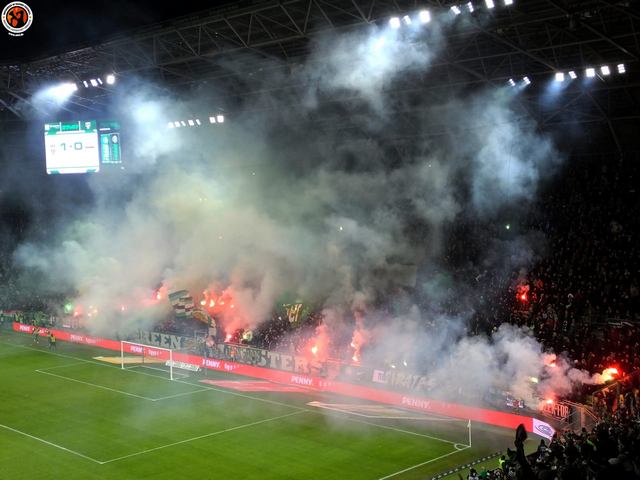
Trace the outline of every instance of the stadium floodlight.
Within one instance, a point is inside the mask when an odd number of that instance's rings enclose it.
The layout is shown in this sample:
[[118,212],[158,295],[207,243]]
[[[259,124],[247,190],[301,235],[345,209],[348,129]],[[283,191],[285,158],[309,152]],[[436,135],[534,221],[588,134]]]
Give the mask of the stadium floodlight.
[[429,11],[427,10],[424,10],[420,11],[418,16],[421,23],[425,24],[430,22],[431,20],[431,15]]
[[181,125],[179,121],[174,121],[174,126],[177,128],[179,128]]
[[174,123],[172,122],[168,122],[167,127],[170,128],[174,128]]
[[77,85],[71,82],[67,82],[52,87],[45,91],[46,96],[54,100],[59,103],[63,102],[73,94],[77,89]]
[[195,120],[195,121],[198,126],[199,126],[201,125],[201,121],[198,119]]
[[180,121],[180,123],[182,127],[186,127],[187,126],[185,121],[181,120],[183,121]]
[[99,77],[98,76],[97,81],[99,85],[103,85],[103,82],[101,78]]
[[397,29],[400,28],[401,24],[400,19],[397,17],[393,17],[389,20],[389,24],[393,29]]
[[404,17],[403,15],[403,20],[406,25],[411,25],[411,17],[410,19],[409,15],[405,15]]
[[587,78],[591,78],[595,77],[595,68],[590,67],[586,69],[585,74]]
[[191,127],[195,126],[195,122],[191,119],[190,118],[187,122],[189,126],[193,126]]
[[486,7],[489,9],[493,9],[495,6],[494,0],[485,0]]
[[626,73],[626,69],[625,64],[618,64],[617,66],[617,70],[619,74],[623,74]]
[[509,85],[513,87],[517,86],[516,85],[516,83],[511,77],[508,81]]
[[98,86],[98,83],[96,79],[90,79],[90,82],[91,86],[96,87]]
[[86,89],[87,88],[89,87],[89,84],[86,80],[84,81],[83,82],[83,83]]
[[611,73],[610,67],[606,65],[602,66],[601,65],[600,71],[601,69],[601,73],[605,76],[609,76]]
[[115,82],[115,75],[113,74],[108,74],[106,77],[106,83],[110,85],[113,85]]
[[569,70],[568,74],[571,79],[574,80],[577,78],[577,75],[574,70],[570,71]]
[[461,11],[459,7],[454,5],[454,6],[451,7],[451,11],[456,15],[458,15],[462,12]]
[[555,75],[555,81],[558,82],[563,82],[565,79],[565,74],[562,72],[557,72]]
[[474,9],[473,3],[470,0],[466,5],[470,13],[473,13]]
[[524,76],[526,77],[523,77],[523,81],[525,85],[530,85],[531,83],[531,81],[528,76]]
[[216,118],[218,123],[224,123],[225,119],[223,115],[217,115],[217,117]]
[[211,124],[217,123],[216,122],[216,118],[212,116],[208,118],[210,119],[209,120]]
[[513,5],[513,0],[504,0],[504,5],[507,6]]

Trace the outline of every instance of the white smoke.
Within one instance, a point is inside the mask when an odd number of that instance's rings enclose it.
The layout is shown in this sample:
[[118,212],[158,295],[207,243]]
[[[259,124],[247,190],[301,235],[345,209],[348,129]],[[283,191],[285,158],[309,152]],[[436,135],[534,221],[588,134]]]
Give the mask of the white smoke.
[[[449,134],[434,141],[414,140],[416,148],[402,153],[388,146],[383,134],[387,128],[396,129],[393,116],[409,102],[390,101],[397,82],[428,75],[431,64],[446,46],[442,30],[435,21],[428,33],[403,34],[386,28],[317,39],[307,62],[287,76],[261,77],[265,94],[229,115],[223,128],[213,129],[165,129],[168,111],[182,116],[198,108],[198,98],[180,102],[142,82],[115,101],[128,133],[129,177],[97,179],[91,182],[96,201],[90,209],[65,218],[54,237],[22,244],[14,256],[21,266],[41,273],[43,284],[77,292],[76,302],[99,311],[89,322],[94,331],[126,330],[128,320],[151,321],[163,317],[169,306],[152,298],[159,284],[167,291],[185,288],[197,295],[213,284],[232,293],[236,307],[228,326],[252,329],[268,318],[282,292],[293,292],[308,303],[324,305],[325,319],[317,334],[327,349],[339,330],[355,330],[348,338],[376,362],[395,361],[402,350],[404,362],[427,364],[439,397],[456,397],[462,388],[479,400],[492,387],[504,388],[523,398],[534,399],[530,377],[544,377],[545,364],[543,348],[525,331],[503,325],[492,338],[465,336],[465,322],[473,313],[473,291],[446,270],[447,227],[474,216],[486,219],[502,208],[527,205],[534,197],[540,182],[560,159],[551,142],[518,114],[512,95],[499,88],[463,95],[453,91],[437,102],[412,99],[413,121],[425,132],[437,123]],[[319,128],[313,117],[332,110],[339,99],[356,97],[367,107],[351,121],[362,131]],[[506,271],[530,261],[529,240],[523,236],[514,243],[527,260],[497,250],[483,252],[479,268]],[[555,392],[567,392],[582,373],[559,369],[544,380]],[[308,85],[302,97],[268,92],[287,82]],[[445,314],[440,306],[448,302],[459,305],[458,314]],[[418,304],[406,287],[412,287],[424,303]],[[505,244],[495,238],[493,246]]]

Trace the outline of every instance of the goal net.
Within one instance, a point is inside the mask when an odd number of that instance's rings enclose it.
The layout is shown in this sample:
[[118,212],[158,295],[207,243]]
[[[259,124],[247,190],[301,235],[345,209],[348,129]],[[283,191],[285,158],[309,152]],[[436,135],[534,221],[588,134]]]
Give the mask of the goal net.
[[[173,350],[160,347],[125,341],[121,341],[120,357],[121,369],[140,368],[144,368],[161,372],[168,375],[172,381],[175,377],[173,355]],[[185,375],[178,374],[181,377]]]

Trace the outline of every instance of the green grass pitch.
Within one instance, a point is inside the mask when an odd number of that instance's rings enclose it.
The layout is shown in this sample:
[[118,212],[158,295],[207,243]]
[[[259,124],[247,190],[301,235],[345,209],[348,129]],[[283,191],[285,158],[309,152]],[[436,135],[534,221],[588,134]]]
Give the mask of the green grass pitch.
[[143,368],[123,369],[96,361],[94,357],[115,353],[91,347],[58,342],[57,352],[50,352],[44,338],[39,345],[32,345],[32,337],[3,329],[0,336],[0,480],[45,479],[220,479],[243,478],[272,479],[422,479],[511,445],[513,432],[479,425],[472,426],[472,448],[467,448],[468,434],[465,422],[413,417],[408,419],[367,417],[309,406],[309,402],[354,403],[361,401],[312,392],[292,393],[237,392],[201,383],[202,379],[243,380],[247,378],[209,371],[171,382],[167,373]]

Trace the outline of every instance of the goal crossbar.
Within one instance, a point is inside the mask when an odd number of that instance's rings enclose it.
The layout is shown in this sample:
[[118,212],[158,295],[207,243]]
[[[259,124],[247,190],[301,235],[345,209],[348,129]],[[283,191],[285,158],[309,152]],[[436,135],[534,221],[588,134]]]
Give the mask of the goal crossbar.
[[129,354],[133,356],[141,357],[143,365],[145,358],[154,360],[157,361],[161,361],[169,367],[170,380],[174,380],[174,371],[173,350],[161,347],[134,342],[126,341],[122,340],[120,343],[121,363],[121,368],[125,370],[125,355]]

